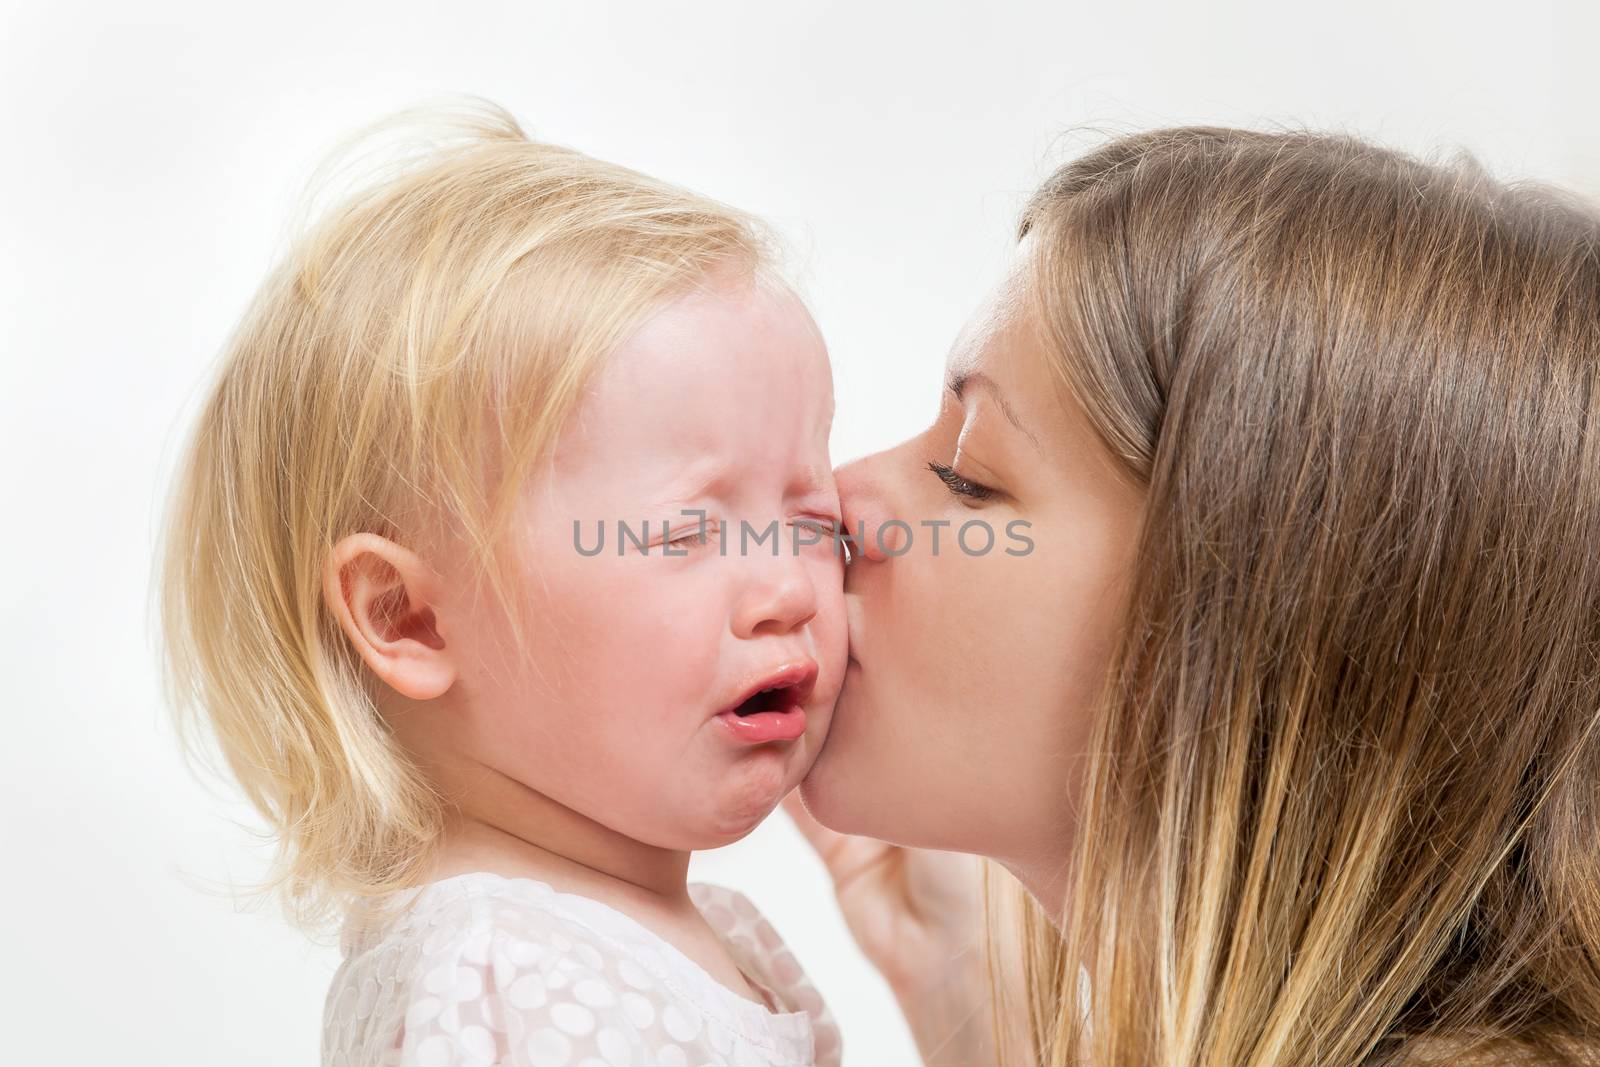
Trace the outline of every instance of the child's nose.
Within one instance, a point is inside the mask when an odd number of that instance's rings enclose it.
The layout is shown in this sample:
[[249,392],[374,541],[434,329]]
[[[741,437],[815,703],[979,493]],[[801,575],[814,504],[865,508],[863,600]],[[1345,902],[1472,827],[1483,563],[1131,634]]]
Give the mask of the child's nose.
[[745,637],[758,636],[763,633],[787,633],[802,627],[815,617],[817,609],[816,589],[804,559],[793,553],[782,553],[777,559],[753,557],[744,562],[760,569],[761,575],[747,591],[735,620],[736,636]]

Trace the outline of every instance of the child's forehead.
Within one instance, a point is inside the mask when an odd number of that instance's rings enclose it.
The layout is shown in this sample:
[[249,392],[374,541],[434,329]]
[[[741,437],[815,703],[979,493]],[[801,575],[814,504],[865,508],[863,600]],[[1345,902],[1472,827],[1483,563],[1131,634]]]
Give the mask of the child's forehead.
[[774,295],[757,299],[746,294],[719,297],[696,293],[676,301],[653,315],[603,362],[581,398],[575,420],[590,432],[625,436],[632,431],[698,436],[721,426],[759,433],[772,421],[799,412],[808,423],[830,423],[834,406],[831,369],[825,347],[799,301]]
[[631,372],[640,377],[691,379],[703,370],[715,367],[725,379],[729,367],[716,365],[719,357],[747,372],[781,373],[793,365],[827,368],[827,353],[821,335],[803,303],[789,289],[756,280],[736,284],[727,282],[703,286],[669,300],[649,315],[606,361],[618,377],[628,377]]
[[728,499],[736,496],[744,484],[766,477],[779,479],[787,495],[801,496],[827,494],[835,491],[832,473],[826,462],[801,455],[788,464],[773,464],[763,469],[756,468],[739,457],[708,455],[683,468],[665,482],[660,499],[663,503],[709,499]]
[[834,406],[831,371],[821,339],[802,304],[787,290],[747,283],[687,293],[660,308],[601,364],[556,441],[556,470],[622,495],[662,502],[721,499],[780,489],[787,495],[829,491],[831,480],[827,447]]
[[615,500],[646,507],[674,509],[706,503],[832,497],[835,492],[829,456],[827,423],[800,403],[782,411],[730,412],[689,404],[672,405],[664,394],[655,400],[661,409],[643,413],[637,422],[612,426],[613,432],[591,432],[564,436],[558,444],[555,472],[563,485],[563,495],[599,501]]

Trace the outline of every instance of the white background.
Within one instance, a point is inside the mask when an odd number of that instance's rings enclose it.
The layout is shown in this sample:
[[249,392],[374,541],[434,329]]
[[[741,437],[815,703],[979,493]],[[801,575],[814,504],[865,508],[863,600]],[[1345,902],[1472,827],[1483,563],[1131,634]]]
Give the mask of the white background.
[[[1600,194],[1593,4],[1468,2],[919,4],[902,7],[867,2],[559,4],[458,2],[450,7],[389,3],[0,4],[0,412],[9,499],[0,536],[7,610],[0,626],[8,695],[0,771],[0,1061],[17,1064],[281,1065],[315,1063],[322,996],[336,956],[290,930],[274,910],[237,912],[222,886],[261,872],[249,815],[222,787],[203,787],[179,763],[158,697],[145,603],[157,504],[200,377],[274,255],[302,180],[332,141],[366,121],[439,92],[476,92],[508,106],[536,134],[673,179],[772,218],[792,242],[800,286],[832,347],[839,396],[833,455],[842,461],[900,440],[932,415],[944,349],[1000,264],[1021,198],[1056,162],[1093,139],[1070,128],[1125,130],[1182,122],[1330,125],[1417,150],[1470,148],[1503,177],[1541,176]],[[886,992],[849,943],[817,865],[780,814],[739,846],[695,859],[695,874],[745,888],[791,941],[842,1019],[849,1067],[896,1067],[915,1058]]]

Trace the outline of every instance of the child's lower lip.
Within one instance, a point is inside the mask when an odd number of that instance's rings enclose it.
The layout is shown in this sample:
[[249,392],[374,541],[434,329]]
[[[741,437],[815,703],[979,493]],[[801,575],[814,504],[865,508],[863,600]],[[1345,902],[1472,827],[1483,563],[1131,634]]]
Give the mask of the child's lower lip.
[[731,711],[718,713],[717,718],[736,741],[749,744],[794,740],[805,734],[806,716],[803,707],[796,706],[782,712],[766,711],[741,717]]

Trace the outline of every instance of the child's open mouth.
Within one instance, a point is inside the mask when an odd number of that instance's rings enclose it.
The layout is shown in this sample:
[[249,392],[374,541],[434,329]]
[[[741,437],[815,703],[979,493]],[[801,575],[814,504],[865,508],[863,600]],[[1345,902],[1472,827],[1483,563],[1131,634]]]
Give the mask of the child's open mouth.
[[741,717],[768,711],[783,712],[799,706],[797,687],[790,685],[762,691],[741,703],[734,709],[736,714]]
[[818,669],[814,661],[807,659],[782,667],[749,686],[739,700],[716,716],[740,742],[753,743],[796,739],[804,734],[806,725],[804,705],[815,685]]

